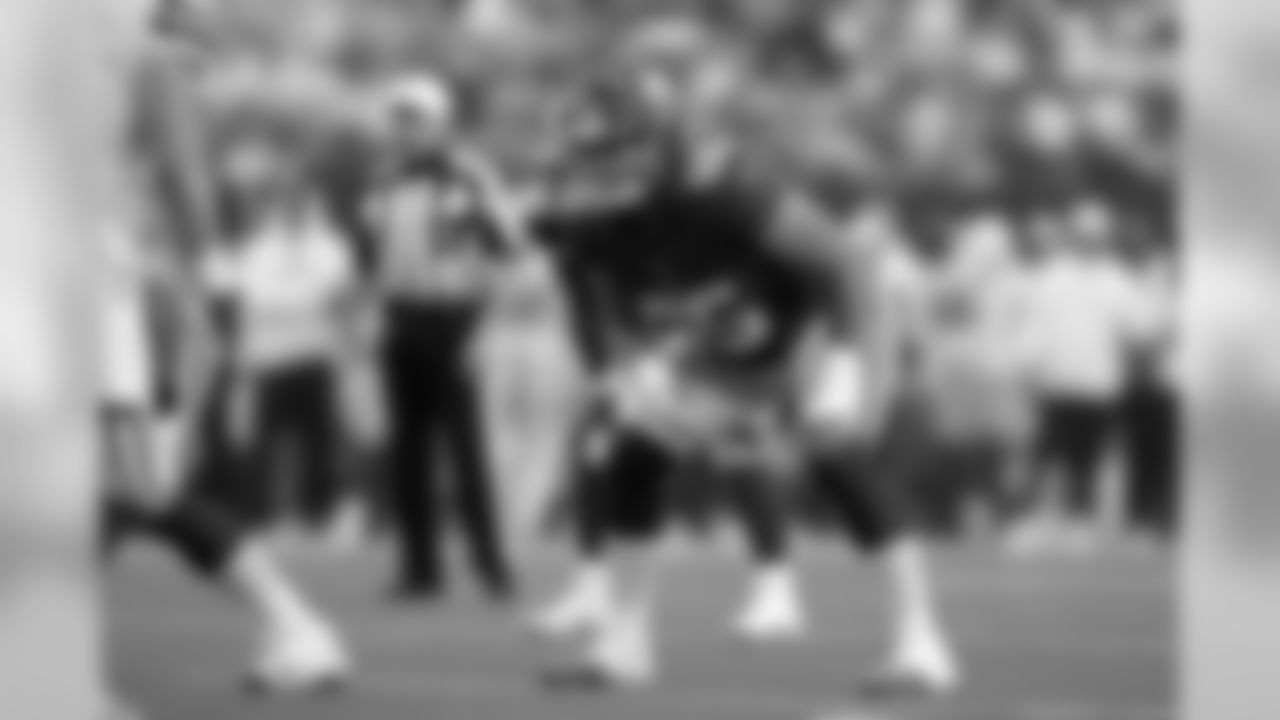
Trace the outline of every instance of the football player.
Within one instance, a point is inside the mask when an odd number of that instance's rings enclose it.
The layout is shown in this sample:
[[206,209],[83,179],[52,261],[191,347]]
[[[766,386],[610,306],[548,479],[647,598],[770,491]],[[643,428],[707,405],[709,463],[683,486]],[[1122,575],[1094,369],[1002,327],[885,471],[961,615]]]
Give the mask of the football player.
[[657,116],[611,126],[577,147],[561,207],[544,214],[536,229],[574,291],[571,303],[598,359],[598,400],[585,466],[588,510],[599,522],[601,557],[608,559],[615,591],[611,605],[589,629],[585,657],[574,677],[608,685],[641,686],[656,678],[658,661],[652,626],[660,571],[657,548],[668,493],[687,461],[705,463],[746,483],[810,482],[827,499],[855,546],[884,561],[893,598],[892,648],[883,678],[891,688],[941,692],[955,687],[960,675],[938,612],[924,547],[899,489],[912,449],[891,427],[898,349],[891,327],[876,316],[876,284],[859,258],[802,195],[738,170],[733,157],[687,137]]

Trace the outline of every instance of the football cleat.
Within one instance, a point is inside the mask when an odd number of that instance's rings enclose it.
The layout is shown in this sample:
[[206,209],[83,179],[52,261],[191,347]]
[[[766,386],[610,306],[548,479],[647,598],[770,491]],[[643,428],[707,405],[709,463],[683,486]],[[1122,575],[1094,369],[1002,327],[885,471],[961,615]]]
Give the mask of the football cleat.
[[313,629],[296,633],[291,637],[273,640],[247,680],[248,690],[260,694],[274,696],[291,696],[335,693],[345,688],[352,672],[351,662],[340,642],[328,630]]
[[799,640],[804,637],[808,629],[806,614],[794,578],[787,576],[773,576],[759,580],[735,624],[737,633],[747,640],[766,644]]

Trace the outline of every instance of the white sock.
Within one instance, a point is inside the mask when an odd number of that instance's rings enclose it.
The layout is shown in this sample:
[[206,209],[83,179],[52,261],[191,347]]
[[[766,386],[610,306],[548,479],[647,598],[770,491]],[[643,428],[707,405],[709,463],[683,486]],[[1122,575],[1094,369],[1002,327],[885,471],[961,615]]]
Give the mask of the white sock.
[[750,639],[760,641],[789,640],[798,638],[806,632],[807,620],[796,576],[791,568],[784,564],[759,567],[752,582],[746,602],[736,618],[736,631]]
[[590,659],[598,667],[611,675],[614,680],[641,683],[648,682],[656,673],[656,645],[653,626],[654,610],[651,597],[642,595],[630,596],[612,608],[605,623],[600,626],[590,651]]
[[892,662],[896,664],[943,663],[950,665],[951,658],[949,646],[942,628],[935,590],[923,545],[914,541],[900,543],[886,551],[885,560],[894,617],[892,624]]
[[617,591],[615,573],[610,563],[602,559],[593,559],[578,568],[573,574],[569,584],[564,593],[552,606],[548,611],[553,615],[579,616],[584,614],[591,615],[607,613],[616,601]]
[[617,597],[614,628],[623,658],[631,668],[643,675],[652,675],[655,655],[654,625],[658,600],[665,566],[663,549],[657,544],[641,542],[617,548],[614,554],[615,586]]
[[259,548],[249,548],[241,552],[229,568],[227,574],[228,582],[256,612],[268,636],[289,636],[297,632],[320,630],[327,627],[320,615],[303,597],[271,559]]
[[796,577],[791,568],[785,565],[769,565],[757,569],[749,585],[746,603],[739,617],[740,625],[751,626],[759,623],[790,622],[793,618],[782,618],[779,614],[797,615],[801,612],[799,591]]

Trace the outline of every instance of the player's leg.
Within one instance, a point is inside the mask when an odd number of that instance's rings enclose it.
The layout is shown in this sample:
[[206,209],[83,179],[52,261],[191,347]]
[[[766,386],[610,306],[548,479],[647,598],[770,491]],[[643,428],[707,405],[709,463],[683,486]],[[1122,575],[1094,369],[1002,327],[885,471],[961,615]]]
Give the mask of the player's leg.
[[752,561],[752,576],[745,603],[734,621],[737,632],[748,639],[765,642],[792,639],[802,636],[807,630],[807,615],[800,585],[792,560],[789,529],[785,512],[786,504],[781,484],[761,477],[756,473],[736,473],[729,479],[731,492],[746,534],[747,544]]
[[336,550],[349,548],[360,541],[361,522],[357,470],[368,470],[368,466],[361,467],[358,456],[344,441],[340,418],[340,368],[318,363],[297,370],[295,433],[301,450],[299,478],[302,484],[298,492],[304,524],[309,534],[323,537],[325,544]]
[[660,541],[666,513],[668,482],[672,479],[673,459],[665,448],[637,436],[625,436],[618,439],[594,476],[596,509],[606,529],[607,552],[601,555],[610,574],[613,597],[605,612],[589,629],[581,669],[588,680],[612,686],[635,686],[650,683],[659,672],[654,625],[663,568],[663,549]]
[[[611,441],[607,403],[592,390],[580,394],[571,412],[570,430],[566,435],[566,482],[569,495],[573,565],[565,586],[547,605],[534,615],[533,624],[540,632],[558,635],[572,633],[595,624],[608,614],[614,600],[614,588],[607,556],[608,536],[601,485],[595,477]],[[564,329],[571,351],[583,376],[583,391],[593,387],[609,367],[606,339],[613,329],[592,309],[595,305],[594,278],[570,258],[568,264],[559,266],[555,274],[565,301]]]
[[346,651],[329,622],[305,597],[271,555],[253,537],[251,527],[201,493],[188,491],[179,483],[160,480],[150,442],[149,416],[140,412],[113,412],[105,428],[112,483],[112,503],[126,510],[119,515],[129,519],[130,531],[142,533],[172,552],[195,576],[228,590],[245,603],[258,621],[264,644],[251,678],[263,688],[280,691],[304,691],[341,680],[350,669]]
[[390,507],[384,461],[386,438],[386,402],[378,385],[374,357],[344,357],[335,385],[336,419],[341,430],[342,466],[349,494],[331,530],[330,542],[341,550],[355,549],[373,536],[383,536],[389,525]]
[[603,461],[610,441],[604,425],[605,419],[596,408],[586,408],[569,438],[568,468],[569,474],[567,480],[571,506],[570,523],[574,567],[564,589],[545,607],[535,614],[532,625],[542,633],[553,635],[570,634],[597,624],[609,613],[615,598],[613,578],[608,558],[608,486],[599,476],[605,465]]
[[304,691],[329,686],[344,679],[351,667],[346,650],[329,620],[311,603],[268,550],[227,514],[198,498],[188,498],[155,516],[152,526],[152,536],[170,549],[198,576],[229,591],[246,604],[258,621],[262,643],[251,679],[259,689],[283,692]]
[[891,612],[889,660],[878,680],[885,689],[936,692],[950,691],[960,682],[959,668],[942,617],[924,536],[914,527],[906,498],[899,492],[917,464],[922,448],[907,433],[890,431],[872,454],[865,454],[852,447],[830,446],[815,452],[811,476],[855,547],[879,561],[885,570]]

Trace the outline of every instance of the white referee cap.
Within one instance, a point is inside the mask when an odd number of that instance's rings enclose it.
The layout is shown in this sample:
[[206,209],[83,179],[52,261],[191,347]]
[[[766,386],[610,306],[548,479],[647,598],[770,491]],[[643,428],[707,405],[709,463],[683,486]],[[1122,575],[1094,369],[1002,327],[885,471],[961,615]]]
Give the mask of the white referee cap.
[[454,97],[451,89],[443,79],[433,75],[415,75],[393,81],[386,89],[383,99],[384,107],[391,112],[403,112],[410,113],[423,119],[443,124],[453,122],[456,110]]

